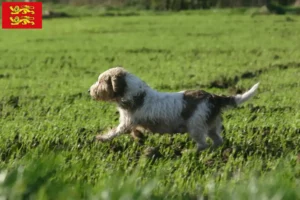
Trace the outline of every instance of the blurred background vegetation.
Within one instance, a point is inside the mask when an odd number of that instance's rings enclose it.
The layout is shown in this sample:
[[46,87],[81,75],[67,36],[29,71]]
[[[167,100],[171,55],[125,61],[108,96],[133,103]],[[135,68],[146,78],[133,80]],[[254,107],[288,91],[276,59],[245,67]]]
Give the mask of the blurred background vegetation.
[[[141,9],[168,10],[181,10],[198,9],[221,8],[251,7],[257,7],[273,5],[284,6],[294,6],[292,5],[299,6],[300,4],[300,0],[40,0],[45,3],[64,4],[74,5],[78,6],[83,5],[100,5],[114,7],[136,7]],[[29,1],[36,1],[34,0],[26,0]],[[4,0],[0,0],[1,3]],[[15,1],[13,0],[7,0],[10,1]]]

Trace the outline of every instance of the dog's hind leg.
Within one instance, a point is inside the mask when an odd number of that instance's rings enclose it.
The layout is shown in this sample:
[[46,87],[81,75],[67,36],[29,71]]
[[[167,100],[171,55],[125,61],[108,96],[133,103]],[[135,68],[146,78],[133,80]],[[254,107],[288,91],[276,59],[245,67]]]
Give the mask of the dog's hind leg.
[[197,152],[199,152],[205,150],[208,146],[208,145],[206,141],[206,137],[208,133],[208,130],[206,126],[190,125],[188,127],[188,132],[189,132],[192,139],[196,142],[197,148]]
[[212,139],[213,143],[213,147],[216,148],[223,144],[223,140],[220,134],[221,134],[222,128],[222,120],[220,116],[218,116],[215,120],[210,127],[208,132],[208,136]]
[[206,102],[204,102],[197,107],[197,109],[194,114],[188,121],[187,125],[188,133],[189,131],[191,137],[196,141],[197,145],[197,150],[198,152],[202,151],[208,147],[208,145],[206,141],[206,138],[208,134],[209,127],[206,122],[208,110],[208,106],[207,106]]

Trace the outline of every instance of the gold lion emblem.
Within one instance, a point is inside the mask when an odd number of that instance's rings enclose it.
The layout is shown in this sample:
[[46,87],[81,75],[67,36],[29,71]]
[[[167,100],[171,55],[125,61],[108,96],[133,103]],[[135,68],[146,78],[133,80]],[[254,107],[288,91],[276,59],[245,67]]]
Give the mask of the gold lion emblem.
[[11,13],[12,15],[17,14],[26,14],[31,13],[29,14],[34,14],[36,13],[32,10],[34,10],[34,6],[32,6],[24,5],[23,7],[22,5],[20,9],[20,6],[11,6],[9,7],[11,11]]
[[10,17],[11,25],[19,25],[19,24],[23,25],[32,24],[30,25],[35,25],[35,23],[31,20],[34,20],[34,17],[25,16],[21,17],[15,16],[17,17],[12,18],[14,17]]

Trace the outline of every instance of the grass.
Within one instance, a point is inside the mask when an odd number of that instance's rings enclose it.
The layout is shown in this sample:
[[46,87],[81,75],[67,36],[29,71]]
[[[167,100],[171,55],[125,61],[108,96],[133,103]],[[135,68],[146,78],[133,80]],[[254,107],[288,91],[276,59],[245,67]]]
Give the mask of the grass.
[[[228,199],[300,199],[299,186],[300,127],[299,80],[300,52],[299,48],[300,18],[296,16],[253,16],[210,12],[200,13],[196,11],[158,15],[152,15],[108,17],[92,17],[44,20],[42,30],[0,30],[0,170],[0,198],[21,199]],[[114,105],[92,101],[87,94],[88,87],[96,81],[98,74],[115,65],[121,65],[144,80],[156,89],[163,91],[175,91],[187,89],[202,89],[220,94],[233,94],[244,91],[260,80],[261,85],[255,98],[234,110],[224,112],[225,144],[217,150],[204,152],[197,156],[193,154],[182,154],[181,150],[194,148],[194,144],[187,135],[164,135],[150,134],[143,146],[132,140],[128,135],[120,136],[110,143],[101,144],[93,142],[93,136],[118,123],[118,116]],[[155,151],[149,151],[150,147],[154,147]]]

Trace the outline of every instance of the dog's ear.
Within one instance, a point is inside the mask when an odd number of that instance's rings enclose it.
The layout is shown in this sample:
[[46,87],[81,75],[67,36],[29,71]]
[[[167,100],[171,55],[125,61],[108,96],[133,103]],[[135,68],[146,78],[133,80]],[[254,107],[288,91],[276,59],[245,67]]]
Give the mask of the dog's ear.
[[99,93],[101,97],[101,98],[106,100],[114,98],[114,93],[112,83],[111,77],[109,76],[107,76],[105,77],[99,81],[100,87],[98,87]]
[[111,77],[111,80],[112,88],[114,92],[114,96],[117,97],[122,97],[124,95],[125,91],[127,84],[126,86],[125,75],[123,74],[118,74],[120,75],[115,75]]
[[106,90],[110,92],[114,92],[113,91],[112,81],[110,76],[107,76],[104,80],[104,81],[106,85]]

